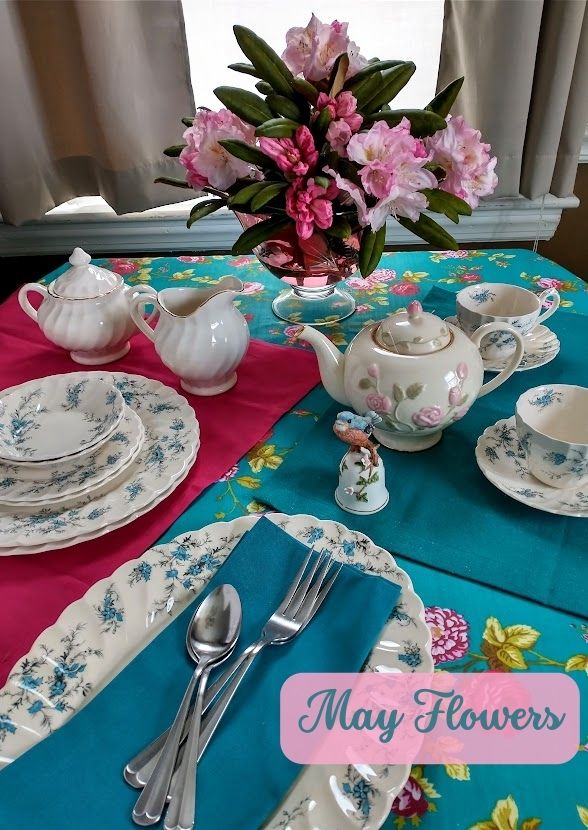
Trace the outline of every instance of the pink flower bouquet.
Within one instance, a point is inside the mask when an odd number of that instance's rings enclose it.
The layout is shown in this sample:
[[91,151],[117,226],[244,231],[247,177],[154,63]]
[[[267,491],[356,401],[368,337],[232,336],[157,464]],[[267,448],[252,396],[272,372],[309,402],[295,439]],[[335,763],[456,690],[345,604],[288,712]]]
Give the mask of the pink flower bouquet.
[[224,108],[215,113],[201,108],[192,119],[185,119],[184,143],[164,150],[167,156],[178,157],[187,180],[163,178],[158,181],[206,192],[215,197],[195,205],[187,226],[224,206],[255,218],[236,241],[232,254],[242,255],[290,230],[302,242],[321,234],[355,252],[364,278],[376,268],[384,247],[387,218],[391,217],[429,243],[441,249],[457,250],[455,239],[428,214],[440,212],[456,223],[478,205],[480,198],[493,192],[497,181],[489,145],[482,142],[480,133],[449,113],[464,79],[453,81],[422,110],[395,110],[389,105],[415,72],[415,64],[406,61],[366,59],[347,34],[347,23],[324,24],[313,15],[307,26],[290,29],[286,35],[286,48],[281,58],[267,43],[246,27],[234,26],[236,39],[249,62],[230,65],[233,70],[256,77],[258,94],[235,87],[221,86],[214,91]]

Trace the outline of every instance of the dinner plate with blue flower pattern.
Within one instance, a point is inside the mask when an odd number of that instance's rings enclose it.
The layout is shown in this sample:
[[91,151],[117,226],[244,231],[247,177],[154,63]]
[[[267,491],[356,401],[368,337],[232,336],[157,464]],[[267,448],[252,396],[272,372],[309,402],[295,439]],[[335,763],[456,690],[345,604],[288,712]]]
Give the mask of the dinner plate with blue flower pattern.
[[[66,608],[57,621],[39,636],[28,653],[17,662],[0,694],[0,767],[12,761],[67,722],[194,600],[211,579],[243,535],[259,520],[260,516],[244,516],[229,522],[221,522],[184,534],[169,543],[153,547],[139,558],[123,564],[110,576],[94,584],[83,597]],[[331,551],[336,559],[401,585],[399,602],[379,635],[362,670],[388,672],[432,672],[431,635],[424,618],[424,607],[405,571],[399,567],[389,552],[375,545],[367,536],[331,520],[320,520],[312,516],[269,513],[266,518],[308,546],[319,544]],[[409,765],[347,766],[313,766],[304,768],[274,814],[262,825],[267,830],[358,830],[378,830],[389,815],[391,804],[406,782],[410,771]],[[75,663],[75,673],[62,669]]]
[[[118,476],[114,488],[83,495],[72,503],[70,499],[60,505],[42,505],[37,508],[0,507],[0,556],[33,553],[67,547],[102,535],[126,524],[142,515],[175,489],[195,460],[199,445],[199,426],[194,411],[185,399],[174,390],[157,381],[142,376],[123,373],[96,372],[99,377],[114,385],[121,392],[126,404],[139,415],[145,431],[145,439],[138,455],[128,468]],[[72,382],[89,374],[72,372]]]
[[485,430],[478,440],[476,448],[476,460],[483,474],[491,483],[508,496],[533,508],[551,513],[573,517],[588,517],[588,486],[562,489],[551,487],[535,478],[528,470],[525,457],[525,453],[518,440],[514,416],[499,421]]

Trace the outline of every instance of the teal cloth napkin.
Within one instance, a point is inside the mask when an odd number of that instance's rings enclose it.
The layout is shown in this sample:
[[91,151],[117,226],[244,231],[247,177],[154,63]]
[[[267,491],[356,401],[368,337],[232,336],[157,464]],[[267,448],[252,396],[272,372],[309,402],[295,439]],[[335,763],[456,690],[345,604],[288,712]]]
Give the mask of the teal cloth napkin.
[[[588,520],[547,514],[511,500],[484,478],[476,463],[474,452],[478,436],[497,420],[513,415],[517,398],[527,389],[540,384],[561,382],[588,385],[588,362],[586,358],[587,321],[584,316],[558,311],[547,323],[561,341],[561,352],[549,365],[515,374],[498,389],[476,402],[462,420],[449,427],[437,447],[418,453],[403,453],[381,448],[391,500],[382,512],[365,517],[348,514],[336,505],[333,495],[338,479],[338,465],[347,447],[333,435],[332,426],[337,413],[346,407],[335,403],[286,458],[279,471],[267,479],[255,497],[279,510],[308,513],[341,521],[369,535],[375,542],[410,559],[584,616],[588,602],[585,571],[588,548]],[[455,312],[455,294],[435,287],[425,298],[424,307],[445,318]]]
[[[66,827],[93,830],[132,828],[131,811],[138,793],[123,782],[122,770],[124,763],[171,722],[193,668],[185,651],[185,631],[196,604],[192,604],[122,671],[88,706],[63,727],[0,773],[0,827],[15,830],[62,830]],[[199,766],[198,783],[197,827],[203,830],[255,830],[275,808],[300,769],[281,753],[279,733],[279,692],[286,678],[298,672],[359,670],[397,601],[400,586],[345,565],[315,620],[289,645],[268,648],[252,667]],[[225,581],[238,588],[243,606],[243,625],[238,650],[258,638],[262,625],[279,604],[309,549],[263,517],[242,539],[210,583],[206,592]]]

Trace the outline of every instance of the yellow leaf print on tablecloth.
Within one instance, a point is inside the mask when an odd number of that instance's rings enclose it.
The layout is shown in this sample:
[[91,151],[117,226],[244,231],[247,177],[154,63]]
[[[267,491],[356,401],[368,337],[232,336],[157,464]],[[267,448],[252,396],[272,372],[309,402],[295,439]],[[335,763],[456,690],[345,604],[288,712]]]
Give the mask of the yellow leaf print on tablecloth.
[[580,820],[585,827],[588,827],[588,807],[577,805],[576,804],[578,813]]
[[506,799],[500,800],[496,803],[491,815],[491,820],[481,821],[471,826],[468,830],[536,830],[541,826],[542,820],[538,818],[528,818],[523,821],[519,828],[519,813],[518,808],[512,796],[510,794]]
[[573,656],[569,658],[565,665],[565,672],[580,671],[585,671],[588,675],[588,655],[579,654]]
[[503,628],[497,618],[489,617],[483,635],[482,652],[487,658],[491,668],[496,670],[527,669],[527,664],[522,652],[533,647],[541,633],[526,625],[513,625]]
[[258,444],[246,455],[252,472],[259,473],[265,467],[271,470],[276,470],[281,464],[283,459],[277,450],[275,444]]

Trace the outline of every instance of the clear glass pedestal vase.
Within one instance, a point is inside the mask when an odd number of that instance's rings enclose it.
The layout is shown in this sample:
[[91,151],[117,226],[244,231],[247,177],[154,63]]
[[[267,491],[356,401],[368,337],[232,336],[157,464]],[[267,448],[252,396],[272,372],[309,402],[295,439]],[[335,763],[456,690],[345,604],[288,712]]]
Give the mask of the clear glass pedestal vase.
[[[293,223],[254,249],[254,253],[260,262],[275,276],[289,286],[272,301],[272,310],[276,316],[287,322],[317,326],[329,326],[348,317],[355,311],[355,299],[338,284],[357,271],[359,244],[359,234],[355,233],[344,240],[329,236],[318,230],[308,239],[304,240],[297,236]],[[267,216],[235,213],[243,228],[247,228],[267,218]]]

